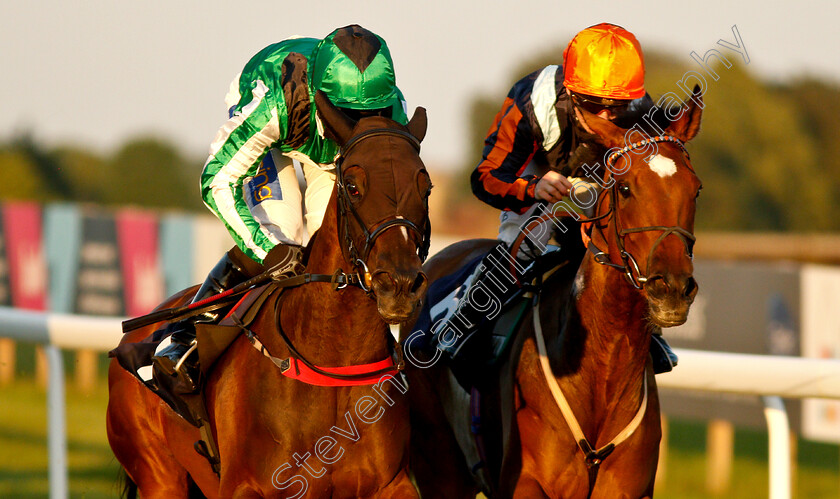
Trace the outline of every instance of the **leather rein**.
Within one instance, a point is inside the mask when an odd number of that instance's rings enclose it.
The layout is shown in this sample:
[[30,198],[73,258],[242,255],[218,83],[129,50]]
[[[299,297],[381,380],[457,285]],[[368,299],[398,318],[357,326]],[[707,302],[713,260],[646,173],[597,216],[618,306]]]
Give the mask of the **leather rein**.
[[[590,493],[602,461],[613,452],[616,446],[628,439],[640,425],[647,409],[648,393],[647,376],[643,375],[642,386],[642,399],[636,414],[626,426],[606,444],[599,448],[594,448],[583,432],[570,405],[553,374],[541,324],[539,304],[541,281],[538,277],[538,285],[534,286],[533,311],[533,325],[540,366],[553,398],[583,455],[589,473],[590,483]],[[629,283],[639,290],[646,282],[661,276],[652,276],[642,275],[635,259],[625,248],[624,239],[628,234],[650,231],[663,231],[655,242],[648,255],[648,263],[656,247],[669,235],[674,234],[681,238],[690,257],[695,238],[693,234],[679,226],[651,226],[623,229],[619,229],[619,206],[617,200],[618,183],[614,182],[610,189],[610,206],[607,212],[599,216],[587,219],[585,223],[593,223],[612,216],[615,234],[622,261],[621,265],[612,262],[609,253],[600,250],[589,238],[587,249],[594,255],[594,259],[597,263],[615,268],[623,272]],[[688,151],[680,140],[665,134],[628,145],[609,156],[607,162],[608,179],[616,161],[625,154],[653,143],[671,142],[679,146],[688,159]],[[511,257],[515,259],[521,245],[534,228],[554,218],[568,217],[579,218],[568,212],[561,211],[556,213],[548,213],[528,223],[511,246]],[[593,224],[603,234],[604,225]],[[693,168],[687,163],[690,170],[694,173]]]

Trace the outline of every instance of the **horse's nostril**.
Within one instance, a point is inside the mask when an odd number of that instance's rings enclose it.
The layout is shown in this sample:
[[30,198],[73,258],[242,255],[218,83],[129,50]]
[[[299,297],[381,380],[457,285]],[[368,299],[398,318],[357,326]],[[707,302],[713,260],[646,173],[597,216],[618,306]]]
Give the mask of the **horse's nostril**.
[[684,296],[689,297],[695,293],[698,288],[696,281],[693,277],[689,277],[686,282],[684,292]]
[[417,294],[423,287],[427,283],[427,279],[426,275],[422,272],[420,272],[415,279],[411,288],[410,291],[413,294]]

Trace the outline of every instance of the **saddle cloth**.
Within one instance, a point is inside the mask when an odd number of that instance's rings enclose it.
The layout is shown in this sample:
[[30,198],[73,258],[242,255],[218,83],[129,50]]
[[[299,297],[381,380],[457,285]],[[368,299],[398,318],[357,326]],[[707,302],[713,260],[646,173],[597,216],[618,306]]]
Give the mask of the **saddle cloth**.
[[[433,282],[427,293],[427,297],[414,329],[423,332],[422,339],[415,341],[418,346],[428,353],[438,348],[457,363],[461,352],[474,335],[482,337],[481,342],[489,337],[490,349],[481,348],[482,359],[468,359],[485,365],[494,363],[503,352],[521,317],[523,309],[522,289],[509,283],[504,292],[490,281],[503,282],[499,275],[499,267],[488,263],[491,256],[508,252],[505,243],[501,243],[489,251],[469,261],[456,271]],[[487,299],[478,308],[466,298],[471,294],[475,301],[477,287],[483,287],[480,294]],[[489,300],[490,295],[497,302],[491,306]]]

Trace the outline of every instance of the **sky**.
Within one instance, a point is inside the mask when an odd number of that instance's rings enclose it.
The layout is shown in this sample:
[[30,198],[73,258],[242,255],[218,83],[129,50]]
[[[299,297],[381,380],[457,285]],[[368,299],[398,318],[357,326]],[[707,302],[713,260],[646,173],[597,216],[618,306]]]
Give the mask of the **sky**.
[[[720,39],[735,43],[732,27],[737,26],[753,73],[764,80],[785,81],[810,74],[840,84],[840,32],[836,28],[840,5],[836,0],[793,3],[763,0],[674,2],[670,1],[607,2],[598,0],[445,1],[317,0],[288,2],[255,0],[245,3],[218,0],[118,2],[100,0],[68,2],[34,0],[25,2],[5,2],[0,9],[0,142],[25,132],[48,145],[73,144],[107,153],[128,138],[148,133],[168,139],[194,158],[205,155],[211,140],[226,117],[223,99],[232,78],[256,51],[292,35],[323,37],[336,28],[357,22],[386,39],[395,62],[398,85],[406,96],[410,110],[419,105],[428,109],[429,129],[422,152],[427,164],[456,165],[480,159],[466,158],[468,106],[475,95],[495,96],[501,106],[513,71],[524,58],[553,46],[564,46],[577,31],[600,22],[612,22],[633,31],[644,48],[667,52],[691,65],[690,51],[705,54],[711,47],[736,58],[741,56],[716,44]],[[655,97],[672,89],[648,89]],[[717,84],[726,84],[724,75]]]

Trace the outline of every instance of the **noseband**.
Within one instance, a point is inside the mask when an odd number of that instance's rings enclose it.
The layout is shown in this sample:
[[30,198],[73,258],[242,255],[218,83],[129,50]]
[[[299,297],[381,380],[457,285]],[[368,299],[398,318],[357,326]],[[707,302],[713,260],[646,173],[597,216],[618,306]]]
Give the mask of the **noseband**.
[[[647,268],[655,250],[662,241],[671,234],[678,235],[685,246],[687,255],[693,258],[693,246],[696,238],[690,231],[678,226],[650,226],[622,229],[618,228],[620,223],[617,187],[619,183],[615,182],[610,189],[610,208],[605,214],[589,220],[589,222],[600,220],[612,215],[616,240],[622,264],[613,263],[609,253],[598,249],[591,239],[587,246],[597,263],[615,268],[622,271],[630,284],[639,290],[648,282],[662,276],[657,275],[642,275],[641,271],[635,258],[625,248],[624,238],[629,234],[651,231],[662,231],[650,250],[647,259]],[[611,154],[606,160],[607,176],[603,179],[606,181],[614,170],[614,165],[619,158],[632,151],[651,144],[667,142],[677,144],[687,159],[691,158],[682,141],[674,137],[666,135],[660,135],[633,143]],[[596,223],[595,227],[603,233],[604,226]],[[694,174],[692,166],[687,162],[688,169]]]
[[[430,242],[430,224],[428,219],[421,230],[414,222],[397,214],[372,227],[365,223],[353,205],[347,189],[344,177],[343,162],[350,151],[358,144],[367,139],[380,136],[387,136],[399,138],[408,141],[416,151],[420,151],[420,141],[409,133],[401,130],[384,128],[377,128],[362,132],[354,136],[341,148],[339,156],[336,162],[336,179],[338,190],[337,202],[341,221],[341,237],[344,242],[344,249],[348,262],[359,274],[365,276],[360,281],[364,290],[369,292],[371,275],[366,263],[376,239],[387,230],[394,227],[405,227],[416,233],[420,237],[420,242],[417,246],[417,251],[421,261],[425,261],[428,254]],[[350,233],[350,222],[348,214],[352,215],[359,229],[363,232],[365,239],[361,252],[357,248]]]

